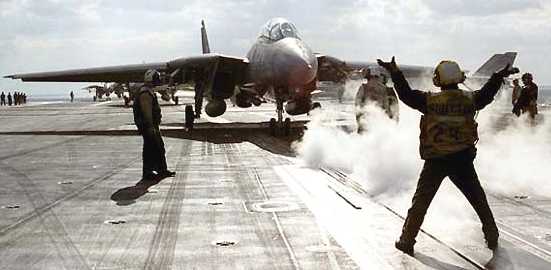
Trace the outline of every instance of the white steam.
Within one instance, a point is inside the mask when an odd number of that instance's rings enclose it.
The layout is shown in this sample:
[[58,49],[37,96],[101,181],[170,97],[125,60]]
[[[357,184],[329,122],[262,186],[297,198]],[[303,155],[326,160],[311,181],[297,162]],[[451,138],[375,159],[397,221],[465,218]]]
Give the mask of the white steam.
[[[347,132],[340,128],[326,123],[332,123],[338,112],[325,109],[313,117],[302,140],[294,145],[299,157],[309,166],[314,168],[323,167],[338,169],[349,174],[358,181],[378,200],[397,209],[404,216],[410,203],[423,163],[419,156],[419,124],[420,112],[411,109],[400,102],[400,123],[388,119],[381,109],[374,106],[366,106],[365,111],[369,116],[365,119],[368,131],[361,135],[354,132]],[[551,129],[549,122],[541,121],[535,128],[529,125],[526,117],[517,118],[510,114],[511,105],[506,92],[497,100],[482,110],[478,116],[480,141],[477,146],[478,154],[475,164],[481,183],[488,193],[496,193],[508,195],[551,195],[549,180],[551,174],[551,143],[549,136]],[[430,208],[423,226],[433,232],[450,241],[463,241],[470,236],[478,241],[482,238],[478,218],[461,193],[449,180],[445,179]]]

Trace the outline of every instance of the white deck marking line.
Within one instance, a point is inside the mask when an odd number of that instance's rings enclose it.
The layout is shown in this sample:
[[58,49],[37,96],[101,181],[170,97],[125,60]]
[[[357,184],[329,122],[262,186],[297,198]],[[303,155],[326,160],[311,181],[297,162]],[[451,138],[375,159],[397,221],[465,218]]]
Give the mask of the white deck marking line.
[[94,107],[106,104],[108,104],[113,102],[113,100],[109,100],[111,101],[105,101],[97,103],[90,105],[90,106]]
[[323,228],[319,222],[316,222],[320,231],[323,243],[329,248],[327,253],[329,261],[330,261],[331,269],[341,270],[341,268],[338,263],[335,253],[331,250],[331,244],[329,239],[327,230]]
[[[359,237],[352,237],[350,231],[360,231],[364,229],[359,227],[359,217],[350,205],[343,201],[341,197],[337,196],[334,191],[328,188],[325,181],[322,182],[320,178],[329,177],[319,171],[313,171],[308,169],[308,175],[304,175],[305,168],[299,168],[283,165],[285,166],[275,166],[274,169],[279,176],[295,194],[297,194],[310,210],[316,218],[316,222],[322,222],[324,227],[328,225],[332,228],[327,228],[350,257],[360,268],[363,266],[370,266],[370,269],[395,269],[392,265],[378,254],[375,250],[367,248],[367,244],[358,242]],[[344,219],[348,220],[351,227],[345,231],[337,229],[338,224],[331,224],[331,220],[341,220]],[[328,207],[332,209],[331,213],[327,212]],[[365,242],[370,242],[369,239],[361,239]],[[288,170],[293,169],[293,174]]]
[[[451,246],[446,244],[435,236],[429,233],[425,229],[420,229],[420,231],[430,238],[434,240],[438,243],[446,247],[450,250],[455,254],[478,269],[485,269],[485,267],[477,262],[473,259]],[[320,171],[324,173],[334,181],[329,180],[329,184],[335,185],[335,181],[340,185],[346,186],[354,190],[359,193],[368,196],[370,195],[360,186],[354,186],[357,182],[353,180],[346,176],[346,178],[352,181],[352,186],[347,185],[337,178],[331,174],[328,170],[324,168],[320,168]],[[406,218],[404,217],[393,209],[385,204],[374,200],[370,200],[375,204],[381,206],[394,215],[403,220]],[[362,200],[367,200],[369,199],[362,196],[355,196]],[[345,201],[350,204],[348,200]]]
[[[529,246],[538,251],[547,255],[551,257],[551,252],[536,245],[527,240],[524,239],[519,236],[504,229],[503,228],[503,226],[508,227],[510,227],[502,222],[496,220],[496,224],[497,222],[502,228],[499,228],[499,231]],[[537,254],[532,252],[528,252],[537,256],[541,258],[546,261],[550,261],[548,260],[550,259],[542,257],[541,254]]]
[[[551,252],[536,245],[529,241],[524,239],[520,236],[519,236],[502,228],[505,227],[510,227],[501,221],[495,220],[501,227],[499,231],[517,240],[546,255],[551,257]],[[459,250],[457,250],[441,241],[434,236],[427,232],[423,229],[419,230],[424,233],[430,237],[443,244],[460,256],[463,257],[463,254],[460,254]],[[391,208],[384,204],[376,202],[379,204],[388,209],[389,211],[403,219],[405,218]],[[527,252],[541,258],[546,261],[550,260],[541,256],[543,255],[529,251],[524,248]],[[361,189],[356,191],[368,195],[366,191],[360,188]],[[321,170],[327,174],[331,175],[327,170],[322,168]],[[351,180],[356,183],[356,181],[347,176],[347,178]],[[468,261],[471,262],[471,258],[469,258],[465,255]],[[356,187],[352,187],[353,189],[357,189]],[[339,180],[335,179],[336,180],[340,182]]]
[[64,103],[64,101],[46,101],[42,102],[31,102],[27,104],[23,104],[22,106],[19,107],[25,107],[38,106],[42,105],[57,104]]
[[[272,213],[272,214],[274,222],[276,223],[276,226],[289,253],[292,262],[295,268],[296,269],[300,269],[299,263],[293,250],[285,234],[279,218],[275,212]],[[265,200],[267,201],[269,198],[265,189],[256,170],[256,168],[251,169],[253,170],[248,170],[248,173],[252,171],[253,175],[259,186]]]

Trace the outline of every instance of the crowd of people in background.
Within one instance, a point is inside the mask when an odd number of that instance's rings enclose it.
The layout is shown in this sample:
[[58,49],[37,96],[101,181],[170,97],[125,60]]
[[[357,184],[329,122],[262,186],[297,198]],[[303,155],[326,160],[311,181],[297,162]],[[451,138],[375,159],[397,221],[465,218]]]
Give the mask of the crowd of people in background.
[[27,97],[26,93],[18,92],[14,92],[13,95],[9,91],[7,95],[2,91],[0,95],[0,106],[15,106],[25,104],[27,101]]

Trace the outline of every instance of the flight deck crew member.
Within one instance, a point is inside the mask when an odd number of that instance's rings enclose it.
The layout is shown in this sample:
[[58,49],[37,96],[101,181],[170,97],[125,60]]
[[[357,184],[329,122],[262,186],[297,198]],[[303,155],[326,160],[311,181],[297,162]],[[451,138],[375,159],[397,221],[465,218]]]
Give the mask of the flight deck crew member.
[[476,155],[476,149],[475,145],[478,140],[477,125],[475,118],[476,111],[481,110],[491,102],[503,83],[503,78],[519,71],[508,66],[493,75],[480,90],[470,92],[459,89],[457,85],[465,80],[465,76],[457,63],[450,61],[442,61],[435,69],[433,79],[434,85],[441,88],[441,92],[434,93],[412,90],[403,74],[398,67],[393,57],[391,62],[384,62],[378,59],[379,64],[390,72],[399,98],[408,106],[419,111],[423,114],[420,124],[420,150],[421,158],[425,160],[412,201],[412,205],[408,212],[399,240],[395,244],[396,248],[412,256],[416,237],[422,225],[427,209],[446,175],[463,194],[475,210],[482,223],[482,228],[488,248],[495,250],[498,244],[498,230],[483,189],[480,184],[473,162]]
[[142,136],[144,141],[143,148],[143,179],[152,180],[175,176],[175,172],[169,171],[167,167],[164,144],[160,131],[159,126],[161,122],[161,109],[156,95],[153,90],[153,87],[160,85],[161,81],[159,72],[155,70],[149,70],[145,73],[144,82],[144,86],[142,86],[134,98],[133,104],[134,120],[139,132]]
[[521,91],[522,89],[520,85],[519,84],[519,80],[517,79],[515,79],[511,82],[513,82],[512,97],[512,105],[514,106],[520,96]]
[[8,106],[12,106],[12,97],[10,92],[8,92],[8,97],[7,95],[8,102]]
[[523,86],[519,97],[513,109],[513,113],[519,117],[521,111],[523,115],[524,113],[528,112],[531,120],[534,121],[536,116],[538,112],[537,105],[538,91],[538,87],[533,81],[533,76],[529,73],[524,73],[521,78],[524,86]]
[[6,104],[6,97],[3,91],[2,91],[0,95],[0,106],[5,106]]
[[371,69],[367,69],[364,76],[367,80],[367,83],[363,83],[359,88],[355,98],[356,113],[356,117],[358,128],[358,133],[362,133],[366,130],[364,117],[365,117],[364,107],[370,102],[371,102],[383,109],[389,118],[398,120],[398,101],[394,90],[386,85],[387,79],[385,75],[377,71],[372,71]]
[[74,94],[72,90],[70,93],[70,101],[73,102],[74,100]]

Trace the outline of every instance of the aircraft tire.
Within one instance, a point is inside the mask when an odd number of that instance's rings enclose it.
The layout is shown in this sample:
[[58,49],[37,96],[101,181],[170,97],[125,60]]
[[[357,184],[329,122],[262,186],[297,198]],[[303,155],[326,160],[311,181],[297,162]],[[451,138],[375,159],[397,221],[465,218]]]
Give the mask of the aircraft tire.
[[318,102],[314,102],[312,105],[312,110],[320,108],[321,110],[321,104]]
[[277,135],[276,134],[277,129],[276,120],[275,118],[271,118],[269,124],[270,134],[273,136]]
[[191,130],[193,129],[194,121],[195,117],[194,116],[193,106],[191,105],[186,105],[185,108],[185,124],[184,122],[185,127],[189,130]]
[[283,132],[285,136],[289,136],[290,135],[291,127],[291,120],[290,118],[286,118],[284,122],[283,128]]

